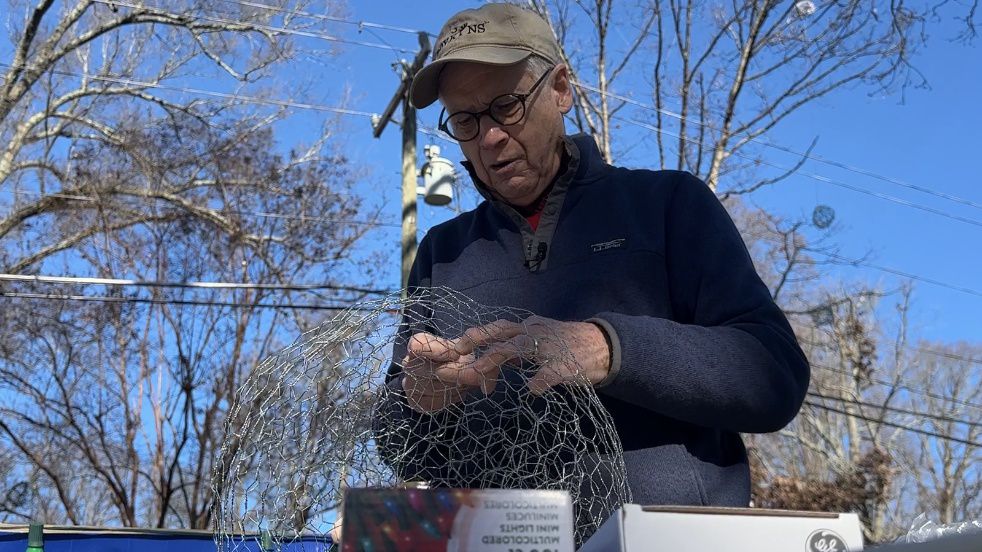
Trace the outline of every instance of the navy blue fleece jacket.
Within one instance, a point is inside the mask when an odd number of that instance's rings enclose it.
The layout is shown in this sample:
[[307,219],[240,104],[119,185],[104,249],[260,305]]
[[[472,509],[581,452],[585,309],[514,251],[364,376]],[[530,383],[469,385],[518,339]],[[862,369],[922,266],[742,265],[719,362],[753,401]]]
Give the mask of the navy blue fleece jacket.
[[[788,323],[757,274],[743,242],[727,212],[704,183],[686,172],[633,170],[606,165],[591,137],[578,136],[566,139],[568,162],[549,193],[538,226],[534,232],[524,217],[506,204],[489,199],[474,209],[432,229],[421,242],[409,284],[411,290],[440,286],[452,288],[485,305],[520,308],[554,319],[596,322],[611,340],[612,376],[596,391],[611,414],[624,448],[628,481],[636,503],[746,506],[751,492],[746,452],[739,433],[776,432],[797,414],[808,386],[809,366]],[[436,457],[397,467],[407,477],[426,477],[426,462],[440,464]],[[403,405],[393,404],[399,415],[427,418]],[[388,384],[399,387],[399,366],[393,363]],[[405,349],[397,344],[394,359],[402,358]]]

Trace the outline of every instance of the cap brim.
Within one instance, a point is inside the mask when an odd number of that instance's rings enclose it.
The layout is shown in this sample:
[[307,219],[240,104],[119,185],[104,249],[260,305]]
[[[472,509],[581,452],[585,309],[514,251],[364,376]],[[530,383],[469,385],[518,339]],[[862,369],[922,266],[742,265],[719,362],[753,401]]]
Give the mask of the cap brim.
[[414,77],[410,90],[410,100],[417,109],[423,109],[438,100],[439,76],[444,66],[448,63],[458,61],[470,62],[501,66],[515,64],[527,58],[533,53],[528,50],[503,46],[486,46],[482,45],[458,50],[422,68]]

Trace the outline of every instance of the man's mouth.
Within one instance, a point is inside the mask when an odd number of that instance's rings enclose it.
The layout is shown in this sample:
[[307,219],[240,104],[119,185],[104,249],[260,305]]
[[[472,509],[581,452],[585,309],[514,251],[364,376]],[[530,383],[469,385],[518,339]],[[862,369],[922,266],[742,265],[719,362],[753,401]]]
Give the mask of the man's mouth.
[[500,171],[504,169],[513,163],[517,161],[517,159],[510,159],[512,160],[507,160],[494,163],[490,164],[490,168],[495,171]]

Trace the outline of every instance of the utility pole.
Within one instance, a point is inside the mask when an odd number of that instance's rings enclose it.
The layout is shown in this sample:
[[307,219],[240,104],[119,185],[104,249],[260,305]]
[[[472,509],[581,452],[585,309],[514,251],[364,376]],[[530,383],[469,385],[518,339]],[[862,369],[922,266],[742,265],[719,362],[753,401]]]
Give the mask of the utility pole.
[[413,77],[423,66],[431,50],[428,36],[424,31],[418,34],[420,48],[411,65],[407,65],[405,61],[401,61],[402,71],[399,87],[380,118],[373,121],[374,138],[379,138],[400,103],[402,104],[402,237],[401,288],[405,291],[407,285],[409,272],[415,257],[417,248],[417,194],[416,111],[409,100],[409,89]]

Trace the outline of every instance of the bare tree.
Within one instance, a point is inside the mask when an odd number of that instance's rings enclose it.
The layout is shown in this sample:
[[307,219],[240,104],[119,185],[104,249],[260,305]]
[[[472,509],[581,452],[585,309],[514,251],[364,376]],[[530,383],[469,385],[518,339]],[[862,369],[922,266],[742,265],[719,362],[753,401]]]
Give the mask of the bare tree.
[[[693,0],[646,0],[633,3],[604,0],[543,1],[529,0],[531,7],[548,16],[567,53],[571,71],[579,89],[574,117],[581,130],[593,134],[608,160],[615,158],[615,129],[631,123],[653,133],[654,144],[661,167],[687,170],[703,178],[713,190],[744,194],[787,177],[805,160],[801,157],[792,169],[767,178],[756,173],[765,136],[807,105],[842,88],[859,84],[877,90],[923,84],[923,80],[910,63],[910,57],[921,41],[920,26],[928,13],[895,1],[886,9],[871,0],[853,0],[846,2],[776,2],[764,0],[740,0],[722,3]],[[622,115],[631,104],[648,107],[635,115]],[[648,75],[648,85],[636,78],[630,82],[631,75]]]
[[912,421],[940,437],[920,435],[911,455],[912,472],[916,474],[917,503],[920,510],[936,522],[945,524],[982,518],[982,405],[982,387],[978,384],[982,373],[982,349],[968,344],[951,344],[920,342],[915,360],[916,367],[912,370],[911,381],[932,391],[929,395],[919,396],[910,403],[938,416],[932,418]]
[[[322,120],[322,131],[304,144],[281,144],[274,130],[290,114],[281,107],[262,104],[261,98],[276,93],[288,100],[304,83],[277,90],[273,76],[302,50],[283,29],[318,31],[296,15],[301,4],[283,2],[268,10],[237,4],[186,1],[146,3],[93,0],[60,3],[42,0],[34,6],[15,4],[7,14],[15,56],[4,69],[0,95],[0,270],[18,273],[62,273],[152,281],[235,281],[259,285],[227,292],[153,286],[139,292],[106,287],[99,302],[66,301],[66,295],[93,295],[91,288],[59,289],[55,294],[36,285],[3,284],[4,306],[0,344],[0,442],[12,465],[5,475],[9,486],[26,482],[30,500],[3,508],[9,516],[54,522],[208,528],[211,513],[210,475],[216,451],[225,437],[222,424],[232,396],[252,365],[315,321],[314,315],[290,305],[297,302],[330,305],[358,298],[362,294],[328,290],[310,294],[274,288],[296,280],[339,284],[373,261],[352,249],[378,215],[366,214],[352,188],[359,175],[334,143],[335,119]],[[198,95],[188,83],[223,80],[237,93]]]

